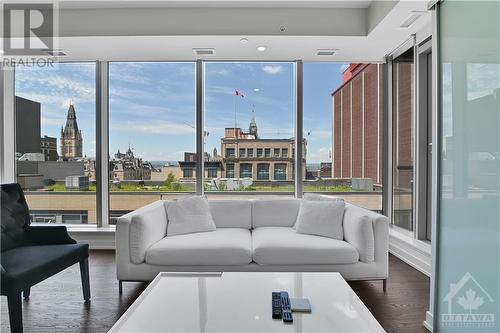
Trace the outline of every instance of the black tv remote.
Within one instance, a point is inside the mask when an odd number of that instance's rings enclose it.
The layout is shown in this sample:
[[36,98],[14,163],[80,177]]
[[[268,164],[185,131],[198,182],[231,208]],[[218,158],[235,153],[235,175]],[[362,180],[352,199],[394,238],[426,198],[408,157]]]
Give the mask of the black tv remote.
[[272,292],[272,318],[275,319],[282,319],[282,310],[281,297],[281,293],[279,292]]
[[287,323],[291,323],[293,322],[293,318],[291,309],[291,305],[288,293],[289,292],[283,291],[279,294],[281,294],[282,315],[283,322]]

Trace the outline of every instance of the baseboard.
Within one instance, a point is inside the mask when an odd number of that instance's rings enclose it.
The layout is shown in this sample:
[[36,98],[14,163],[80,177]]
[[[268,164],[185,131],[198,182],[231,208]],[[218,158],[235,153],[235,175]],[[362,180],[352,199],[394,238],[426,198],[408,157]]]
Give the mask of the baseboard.
[[67,230],[72,238],[80,242],[88,243],[90,249],[101,250],[115,250],[115,234],[114,230],[109,232],[105,231],[75,230]]
[[429,311],[427,311],[426,314],[426,319],[423,324],[425,328],[429,330],[431,332],[433,332],[433,314]]
[[416,241],[404,236],[398,234],[392,231],[389,236],[389,252],[419,271],[430,277],[431,273],[431,259],[430,246],[423,246]]

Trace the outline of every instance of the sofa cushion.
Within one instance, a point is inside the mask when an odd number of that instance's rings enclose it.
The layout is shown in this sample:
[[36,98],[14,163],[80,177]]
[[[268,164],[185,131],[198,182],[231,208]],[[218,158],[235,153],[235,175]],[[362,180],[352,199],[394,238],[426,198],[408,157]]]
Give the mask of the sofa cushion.
[[213,231],[217,228],[212,217],[207,199],[203,196],[192,196],[190,197],[176,200],[169,203],[167,207],[167,216],[168,220],[167,229],[167,236],[171,236],[190,233]]
[[337,196],[326,195],[314,193],[304,193],[303,195],[303,199],[310,201],[344,201],[344,199]]
[[370,263],[375,260],[375,240],[373,226],[373,222],[378,218],[384,218],[384,217],[374,212],[369,211],[350,204],[346,204],[344,216],[343,228],[344,230],[344,239],[351,244],[357,249],[360,256],[360,261]]
[[296,232],[300,234],[308,234],[327,237],[336,239],[343,240],[343,232],[342,225],[345,205],[344,201],[314,201],[302,200],[296,224]]
[[329,238],[311,235],[299,234],[290,227],[259,227],[252,231],[253,260],[260,265],[303,265],[326,264],[348,264],[357,262],[359,258],[357,250],[351,245],[345,241]]
[[167,222],[166,208],[169,204],[169,201],[158,200],[131,213],[130,236],[130,256],[132,263],[137,264],[144,262],[147,248],[155,242],[166,236]]
[[252,202],[249,200],[209,200],[210,211],[217,228],[238,228],[251,229],[252,217]]
[[155,265],[244,265],[249,264],[252,260],[252,253],[251,234],[248,229],[238,228],[219,228],[214,231],[188,234],[166,237],[154,244],[147,250],[146,257],[146,262]]
[[60,245],[51,245],[29,246],[19,247],[1,253],[2,265],[6,272],[2,277],[2,291],[9,289],[13,290],[37,283],[70,266],[88,257],[88,244],[64,244]]
[[264,227],[268,226],[270,227],[274,226],[279,227],[292,227],[296,222],[301,200],[299,199],[290,199],[258,199],[253,202],[252,213],[252,222],[253,228]]

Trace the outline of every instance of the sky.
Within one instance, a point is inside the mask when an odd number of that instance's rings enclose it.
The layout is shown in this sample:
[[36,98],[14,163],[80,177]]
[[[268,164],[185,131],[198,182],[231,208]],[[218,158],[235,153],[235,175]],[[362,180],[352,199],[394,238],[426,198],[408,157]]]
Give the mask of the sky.
[[[110,63],[109,73],[110,123],[110,153],[114,154],[119,149],[123,152],[130,146],[136,155],[149,161],[182,161],[184,152],[195,152],[195,63]],[[226,127],[238,126],[247,130],[254,110],[260,138],[293,138],[294,114],[293,63],[234,63],[210,62],[205,64],[205,111],[206,151],[212,152],[215,147],[220,152],[220,141]],[[16,71],[16,95],[30,99],[41,103],[41,134],[59,138],[61,126],[65,124],[68,107],[71,102],[75,105],[78,124],[83,136],[84,156],[95,157],[95,63],[65,63],[55,64],[53,68],[28,68],[18,67]],[[331,92],[340,85],[342,71],[346,65],[339,63],[304,63],[304,137],[308,140],[306,163],[317,163],[330,160],[332,103]],[[235,90],[240,91],[244,97],[235,96]]]

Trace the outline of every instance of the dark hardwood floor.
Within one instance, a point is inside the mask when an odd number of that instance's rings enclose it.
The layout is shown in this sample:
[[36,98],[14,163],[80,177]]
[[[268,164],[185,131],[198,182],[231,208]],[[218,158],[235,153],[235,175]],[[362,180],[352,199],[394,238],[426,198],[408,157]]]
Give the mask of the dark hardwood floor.
[[[118,285],[115,272],[115,256],[113,251],[91,251],[90,263],[91,302],[86,305],[83,301],[79,270],[80,266],[76,265],[33,287],[29,301],[23,301],[24,332],[107,332],[114,323],[146,287],[146,283],[124,283],[124,291],[122,295],[118,295]],[[349,282],[351,286],[388,333],[425,333],[429,332],[422,326],[429,301],[429,278],[393,256],[390,256],[390,270],[387,293],[382,293],[382,281],[366,282]],[[9,332],[8,315],[6,297],[1,297],[1,332]]]

